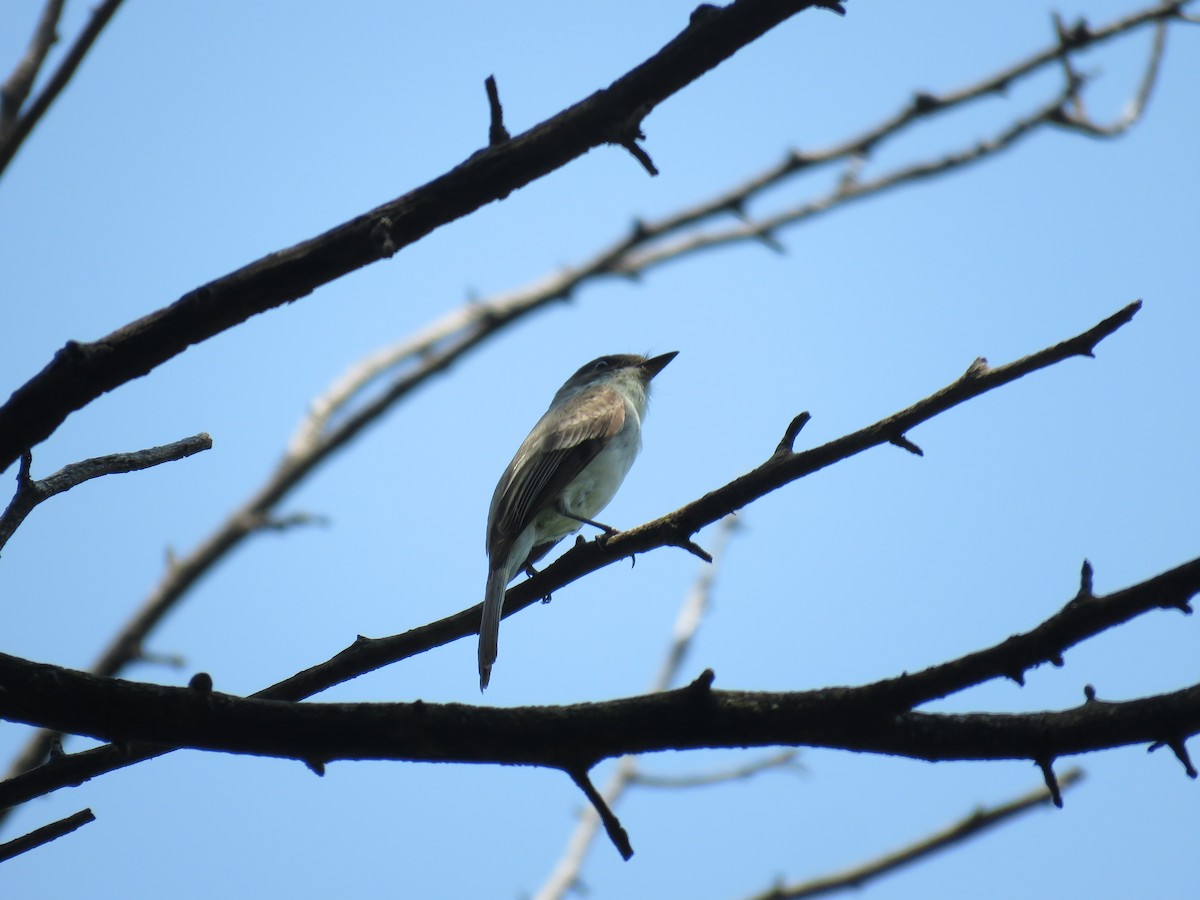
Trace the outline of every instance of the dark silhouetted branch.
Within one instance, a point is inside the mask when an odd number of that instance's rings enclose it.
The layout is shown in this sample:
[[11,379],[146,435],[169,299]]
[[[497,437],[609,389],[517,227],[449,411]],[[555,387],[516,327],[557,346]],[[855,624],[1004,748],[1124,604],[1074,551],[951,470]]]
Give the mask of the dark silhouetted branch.
[[[312,403],[310,413],[291,440],[287,452],[266,483],[192,552],[174,561],[140,609],[107,646],[91,670],[97,674],[115,675],[131,660],[141,658],[144,641],[163,616],[179,602],[204,573],[218,565],[241,541],[264,530],[263,523],[282,520],[273,511],[289,493],[336,451],[432,377],[444,371],[477,346],[538,309],[569,296],[583,284],[611,275],[637,276],[658,263],[720,245],[722,239],[674,242],[669,252],[659,245],[647,254],[650,245],[708,219],[734,212],[750,224],[744,210],[749,201],[805,169],[846,159],[853,166],[867,147],[876,147],[923,117],[936,115],[1004,90],[1015,80],[1054,64],[1063,51],[1057,44],[966,88],[937,95],[923,93],[900,113],[824,151],[812,153],[791,152],[782,165],[772,167],[733,190],[651,223],[639,221],[628,235],[587,261],[525,287],[448,313],[413,336],[382,349],[355,363]],[[1181,3],[1168,3],[1127,16],[1101,28],[1073,29],[1072,47],[1077,50],[1096,46],[1152,22],[1168,22]],[[40,733],[32,737],[10,767],[10,775],[27,770],[45,758],[51,734]],[[855,178],[843,178],[837,194],[811,203],[814,211],[824,211],[870,191]],[[387,375],[392,381],[375,397],[355,409],[355,401],[366,386]],[[794,420],[784,440],[789,451],[808,414]],[[395,253],[386,228],[376,234],[382,252]],[[952,171],[948,165],[925,163],[921,171],[930,175]],[[891,441],[917,454],[920,449],[902,434]],[[705,17],[709,10],[701,6],[695,15]],[[700,548],[683,543],[693,553]]]
[[[1135,303],[1079,335],[1005,366],[990,369],[983,360],[976,360],[959,380],[905,410],[847,436],[808,451],[781,453],[778,446],[764,465],[667,516],[604,540],[579,544],[533,578],[510,589],[504,607],[507,616],[588,573],[627,556],[676,543],[681,530],[692,533],[785,484],[880,444],[954,406],[1024,375],[1076,355],[1090,356],[1100,341],[1129,321],[1141,304]],[[479,605],[438,621],[389,638],[360,638],[336,656],[258,693],[259,698],[296,701],[374,669],[478,632]],[[58,760],[25,777],[17,776],[0,786],[0,797],[6,786],[19,794],[33,787],[35,797],[60,774],[69,781],[97,774],[163,753],[163,748],[115,751],[99,748]],[[952,685],[955,671],[936,666],[919,677],[906,676],[888,684],[892,708],[909,708]],[[997,666],[1002,674],[1021,672],[1044,657],[1047,649],[1036,636],[1015,660],[1007,656],[965,658],[964,677],[991,678]],[[1114,608],[1129,618],[1150,607],[1138,608],[1139,593],[1131,604],[1097,607],[1098,615],[1111,627]],[[1090,618],[1084,617],[1076,624],[1076,633],[1087,637]],[[1186,585],[1185,566],[1158,579],[1181,578]],[[17,801],[0,802],[1,809]],[[1177,596],[1174,605],[1187,604]]]
[[320,286],[399,251],[438,228],[512,192],[604,144],[623,142],[656,106],[783,21],[812,6],[832,8],[834,4],[772,0],[737,0],[691,23],[656,54],[608,86],[526,132],[475,154],[447,173],[418,188],[311,239],[269,255],[194,290],[170,304],[94,342],[69,341],[40,373],[18,389],[0,410],[0,472],[17,460],[20,454],[49,436],[69,415],[102,394],[145,374],[187,348],[237,325],[256,314],[306,296]]
[[95,820],[95,816],[90,809],[85,809],[13,840],[0,844],[0,862],[6,861],[23,853],[62,837]]
[[[68,83],[83,59],[121,4],[122,0],[106,0],[92,10],[91,17],[49,80],[34,100],[24,107],[19,116],[6,128],[0,128],[0,174],[2,174],[34,127]],[[11,465],[12,459],[6,458],[0,465],[0,472]],[[19,450],[29,449],[36,441],[28,441]],[[11,424],[6,422],[0,429]]]
[[[780,885],[746,899],[748,900],[804,900],[847,890],[859,890],[869,882],[977,836],[1014,817],[1048,804],[1053,799],[1047,789],[1039,789],[1000,806],[979,809],[953,825],[918,842],[889,854],[842,872],[791,885]],[[1063,775],[1060,782],[1062,788],[1068,788],[1083,779],[1083,771],[1073,768]]]

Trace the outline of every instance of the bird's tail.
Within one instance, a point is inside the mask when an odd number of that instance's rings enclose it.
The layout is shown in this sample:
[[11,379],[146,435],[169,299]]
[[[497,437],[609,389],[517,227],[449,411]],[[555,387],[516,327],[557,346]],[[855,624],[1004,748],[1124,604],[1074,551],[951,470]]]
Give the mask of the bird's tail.
[[498,633],[508,579],[508,573],[506,565],[489,570],[486,586],[479,634],[478,659],[481,692],[488,686],[492,666],[498,655]]

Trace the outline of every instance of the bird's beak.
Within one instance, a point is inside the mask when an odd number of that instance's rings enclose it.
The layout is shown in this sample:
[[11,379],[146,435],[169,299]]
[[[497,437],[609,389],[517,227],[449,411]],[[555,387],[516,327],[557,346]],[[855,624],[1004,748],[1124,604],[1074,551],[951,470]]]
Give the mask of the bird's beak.
[[646,360],[640,364],[640,368],[644,374],[647,381],[653,378],[660,372],[678,355],[678,351],[673,351]]

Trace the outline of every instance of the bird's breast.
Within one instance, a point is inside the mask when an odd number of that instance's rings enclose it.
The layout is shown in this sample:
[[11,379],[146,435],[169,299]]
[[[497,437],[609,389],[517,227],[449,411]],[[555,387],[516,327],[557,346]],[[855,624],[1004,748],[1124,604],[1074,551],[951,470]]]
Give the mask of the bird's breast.
[[568,511],[592,519],[611,501],[630,469],[640,449],[640,430],[635,421],[613,437],[608,444],[562,494],[562,500]]

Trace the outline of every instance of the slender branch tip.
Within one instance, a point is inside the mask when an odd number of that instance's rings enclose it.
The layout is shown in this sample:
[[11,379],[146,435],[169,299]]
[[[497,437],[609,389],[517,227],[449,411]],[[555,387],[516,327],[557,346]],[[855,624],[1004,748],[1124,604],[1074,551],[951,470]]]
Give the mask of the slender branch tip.
[[776,448],[775,456],[789,455],[794,452],[794,443],[800,432],[811,419],[810,412],[804,411],[793,418],[787,427],[784,434]]
[[628,861],[634,853],[628,834],[608,804],[592,783],[586,770],[581,768],[573,768],[566,771],[572,780],[583,792],[595,809],[610,839],[624,860]]
[[485,88],[489,105],[490,120],[489,125],[489,146],[494,147],[509,141],[511,137],[503,122],[503,112],[494,75],[489,75],[485,80]]
[[1063,808],[1063,802],[1060,784],[1053,770],[1052,759],[1039,759],[1034,762],[1041,769],[1045,782],[1046,786],[1050,794],[1052,801],[1057,808]]
[[642,146],[638,144],[636,139],[632,137],[628,137],[619,141],[620,146],[627,150],[642,166],[650,176],[656,176],[660,173],[651,158]]
[[922,457],[924,456],[923,450],[909,439],[903,434],[899,434],[890,439],[891,444],[908,451],[914,455]]

